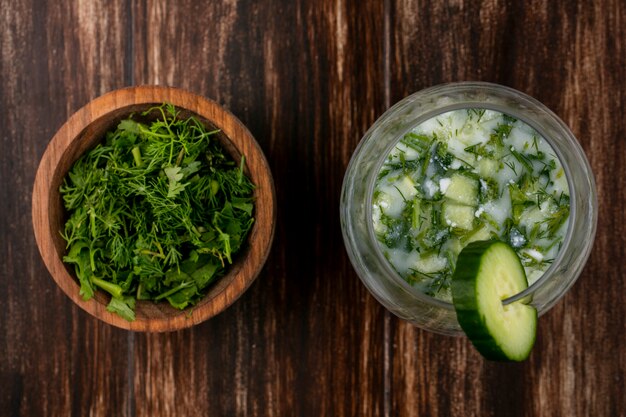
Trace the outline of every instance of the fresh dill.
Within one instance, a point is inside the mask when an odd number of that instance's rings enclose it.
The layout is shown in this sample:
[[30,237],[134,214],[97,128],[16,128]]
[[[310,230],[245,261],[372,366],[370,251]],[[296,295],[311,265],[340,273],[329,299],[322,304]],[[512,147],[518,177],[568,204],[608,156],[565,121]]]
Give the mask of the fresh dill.
[[102,289],[112,296],[107,309],[130,321],[135,319],[135,300],[166,300],[175,308],[184,309],[201,299],[208,286],[224,273],[243,244],[254,221],[253,184],[244,173],[245,158],[235,161],[224,150],[217,138],[217,131],[208,129],[195,118],[181,118],[178,110],[170,104],[164,104],[121,121],[116,128],[108,132],[102,142],[75,162],[60,188],[68,218],[62,234],[68,248],[63,261],[73,266],[80,285],[80,293],[85,300],[92,298],[96,289]]

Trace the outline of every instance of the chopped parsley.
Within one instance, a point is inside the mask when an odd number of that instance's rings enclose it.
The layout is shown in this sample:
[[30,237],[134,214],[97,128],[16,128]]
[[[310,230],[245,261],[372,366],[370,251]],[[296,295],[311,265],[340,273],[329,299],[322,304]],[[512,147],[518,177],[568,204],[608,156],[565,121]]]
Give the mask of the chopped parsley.
[[224,151],[216,136],[217,131],[209,131],[195,118],[182,119],[174,106],[166,104],[121,121],[115,129],[108,132],[101,143],[77,160],[68,173],[60,189],[67,214],[67,219],[62,234],[67,246],[64,262],[72,266],[80,284],[80,294],[86,300],[91,299],[98,288],[112,295],[107,309],[130,321],[134,320],[136,300],[167,300],[174,308],[183,309],[198,302],[211,284],[224,273],[243,244],[254,221],[253,184],[244,173],[245,160],[235,161]]

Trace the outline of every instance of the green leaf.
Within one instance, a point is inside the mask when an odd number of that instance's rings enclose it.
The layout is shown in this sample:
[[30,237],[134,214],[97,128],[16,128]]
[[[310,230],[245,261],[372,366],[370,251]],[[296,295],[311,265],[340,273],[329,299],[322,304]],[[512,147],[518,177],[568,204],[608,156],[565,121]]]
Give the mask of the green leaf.
[[135,316],[134,307],[135,309],[135,298],[129,296],[121,298],[112,297],[107,307],[107,311],[112,312],[117,314],[126,320],[130,322],[134,321],[136,317]]
[[174,284],[182,282],[189,281],[191,277],[186,273],[180,270],[176,269],[171,269],[166,272],[165,277],[163,284],[167,286],[170,286]]
[[204,265],[193,272],[191,276],[195,281],[198,288],[204,288],[215,276],[221,265],[213,262],[209,262]]
[[181,290],[167,297],[166,298],[174,308],[183,309],[187,307],[188,305],[193,304],[193,300],[198,293],[197,289],[194,285],[190,287],[181,289]]
[[137,135],[141,133],[140,124],[130,119],[126,119],[119,122],[118,129],[125,132],[137,134]]
[[80,283],[80,289],[79,294],[84,300],[88,300],[92,298],[94,294],[94,290],[93,285],[90,279],[92,275],[90,257],[88,244],[84,241],[79,241],[71,246],[69,253],[62,258],[65,263],[76,264],[75,271]]
[[241,198],[234,197],[231,203],[234,208],[244,211],[248,216],[252,216],[253,205],[250,201],[249,199]]
[[201,162],[199,161],[193,161],[183,168],[182,168],[181,172],[183,175],[183,177],[188,177],[192,174],[199,171],[201,166]]
[[181,167],[168,167],[163,169],[169,181],[169,184],[167,197],[172,198],[176,196],[181,192],[182,192],[187,184],[181,184],[179,181],[185,176],[181,171]]

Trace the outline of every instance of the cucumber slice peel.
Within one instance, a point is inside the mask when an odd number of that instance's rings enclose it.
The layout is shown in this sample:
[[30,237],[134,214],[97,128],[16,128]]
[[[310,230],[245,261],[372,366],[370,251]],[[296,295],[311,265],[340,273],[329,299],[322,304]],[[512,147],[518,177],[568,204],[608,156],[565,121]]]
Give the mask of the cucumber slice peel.
[[534,307],[519,301],[504,306],[501,301],[522,291],[528,287],[524,269],[516,252],[506,243],[496,240],[472,242],[460,252],[451,283],[453,302],[459,323],[474,346],[486,359],[505,361],[522,361],[528,357],[535,342],[537,323],[537,312]]

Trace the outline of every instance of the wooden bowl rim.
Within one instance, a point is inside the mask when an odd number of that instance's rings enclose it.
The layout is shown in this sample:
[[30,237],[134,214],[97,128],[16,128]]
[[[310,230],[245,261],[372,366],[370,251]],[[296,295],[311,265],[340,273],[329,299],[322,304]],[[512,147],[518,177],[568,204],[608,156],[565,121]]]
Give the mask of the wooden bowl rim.
[[[128,330],[152,332],[172,331],[189,327],[209,319],[227,308],[243,294],[260,273],[269,255],[274,235],[276,212],[276,199],[273,180],[268,163],[259,145],[247,128],[231,113],[212,100],[178,88],[150,85],[130,87],[111,91],[91,101],[73,114],[54,135],[43,154],[35,178],[32,199],[32,217],[34,233],[38,248],[46,266],[55,282],[72,301],[93,316],[111,325]],[[173,316],[147,318],[138,316],[135,321],[129,322],[117,315],[106,310],[106,305],[93,299],[84,301],[79,294],[79,286],[74,277],[69,274],[54,246],[50,218],[50,204],[53,194],[59,191],[52,189],[53,175],[70,144],[92,123],[116,110],[136,105],[158,104],[168,102],[179,108],[190,111],[207,120],[221,130],[238,151],[255,164],[246,165],[257,188],[255,192],[255,222],[249,235],[247,252],[236,270],[231,269],[219,281],[231,279],[229,283],[204,304],[201,300],[196,306],[183,310]],[[257,262],[250,264],[251,259]]]

